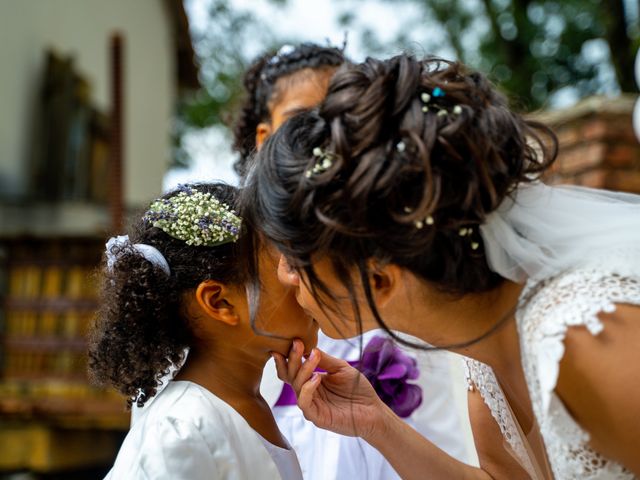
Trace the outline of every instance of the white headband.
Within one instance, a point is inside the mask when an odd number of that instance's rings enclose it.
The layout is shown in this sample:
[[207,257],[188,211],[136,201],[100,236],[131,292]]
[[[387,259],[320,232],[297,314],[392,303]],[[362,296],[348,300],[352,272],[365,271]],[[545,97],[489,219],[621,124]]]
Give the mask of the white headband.
[[[145,244],[132,244],[127,234],[122,236],[112,237],[106,244],[107,266],[109,270],[113,269],[115,263],[118,259],[119,252],[126,246],[130,246],[145,259],[165,272],[169,277],[171,272],[168,262],[159,250],[152,246]],[[114,246],[118,248],[117,252],[113,251]]]

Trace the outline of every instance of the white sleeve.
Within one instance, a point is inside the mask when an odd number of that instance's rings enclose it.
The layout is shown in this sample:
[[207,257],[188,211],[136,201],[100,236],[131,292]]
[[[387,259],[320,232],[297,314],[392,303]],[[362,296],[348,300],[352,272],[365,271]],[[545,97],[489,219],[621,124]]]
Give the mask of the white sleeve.
[[201,432],[193,423],[173,418],[169,418],[150,426],[141,451],[139,467],[145,478],[152,480],[192,480],[227,479],[229,474],[231,462],[226,462],[224,456],[215,455],[220,452],[211,451],[211,447],[205,440]]
[[625,276],[599,268],[585,268],[571,271],[559,277],[541,290],[531,301],[522,314],[521,328],[524,368],[530,378],[535,378],[538,389],[534,389],[533,396],[540,394],[541,416],[546,417],[558,379],[561,361],[565,351],[564,341],[569,327],[584,327],[594,336],[600,334],[605,326],[599,317],[600,313],[614,312],[616,308],[615,304],[631,304],[640,305],[640,278],[636,276]]

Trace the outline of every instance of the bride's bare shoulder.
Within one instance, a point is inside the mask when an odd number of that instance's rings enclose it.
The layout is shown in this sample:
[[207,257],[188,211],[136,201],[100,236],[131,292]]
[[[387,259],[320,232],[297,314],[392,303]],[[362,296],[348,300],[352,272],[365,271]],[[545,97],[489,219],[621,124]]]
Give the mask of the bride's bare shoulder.
[[615,311],[597,314],[604,328],[596,335],[582,327],[568,328],[564,340],[565,352],[560,364],[560,371],[556,391],[574,418],[590,435],[592,447],[605,456],[618,461],[640,476],[640,458],[637,454],[637,446],[640,442],[640,382],[638,368],[640,361],[640,306],[628,304],[615,304]]

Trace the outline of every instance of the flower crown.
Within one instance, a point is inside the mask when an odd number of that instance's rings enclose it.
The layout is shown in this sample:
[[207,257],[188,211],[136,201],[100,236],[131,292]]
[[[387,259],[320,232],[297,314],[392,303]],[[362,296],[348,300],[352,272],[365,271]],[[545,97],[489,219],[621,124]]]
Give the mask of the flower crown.
[[241,218],[226,204],[221,202],[210,193],[203,192],[187,187],[182,187],[181,191],[173,197],[155,200],[143,217],[143,220],[162,230],[170,236],[183,241],[188,245],[213,247],[235,241],[239,238],[241,227]]

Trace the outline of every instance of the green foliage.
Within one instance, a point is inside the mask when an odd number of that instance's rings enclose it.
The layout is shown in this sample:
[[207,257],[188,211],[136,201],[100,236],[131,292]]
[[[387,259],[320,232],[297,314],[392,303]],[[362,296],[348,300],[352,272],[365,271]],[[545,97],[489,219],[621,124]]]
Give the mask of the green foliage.
[[[434,22],[443,28],[445,44],[464,62],[489,73],[501,86],[527,109],[536,108],[546,104],[551,95],[564,87],[575,88],[579,97],[611,90],[638,91],[633,76],[633,60],[638,47],[640,26],[639,19],[624,8],[624,0],[386,0],[390,2],[419,4],[423,9],[425,23]],[[615,71],[613,82],[602,73],[608,67]],[[602,52],[602,58],[592,58],[594,49]],[[438,44],[426,37],[425,47]],[[470,36],[475,36],[475,42],[463,42]]]
[[[242,76],[253,55],[250,51],[253,46],[257,53],[276,45],[276,40],[270,31],[252,13],[233,9],[228,0],[212,0],[208,9],[207,28],[192,33],[194,45],[199,62],[201,89],[195,92],[182,95],[177,108],[177,118],[174,130],[174,147],[173,162],[174,166],[188,166],[190,161],[182,146],[182,138],[189,129],[203,128],[214,125],[228,125],[232,120],[233,113],[243,95]],[[272,0],[273,3],[281,4],[287,0]]]
[[[384,55],[391,51],[413,49],[419,54],[443,52],[487,73],[526,111],[547,105],[551,97],[563,88],[570,88],[580,97],[596,93],[618,91],[637,91],[633,73],[634,57],[640,43],[640,22],[636,5],[636,15],[624,7],[638,0],[377,0],[385,2],[416,7],[423,14],[408,19],[396,38],[389,42],[381,42],[379,33],[373,26],[358,23],[358,11],[365,8],[368,0],[352,0],[348,2],[334,0],[337,23],[360,36],[367,55]],[[227,124],[242,95],[241,79],[245,69],[254,56],[266,49],[284,43],[276,35],[278,27],[250,12],[233,9],[229,0],[211,0],[208,16],[208,27],[195,35],[194,42],[199,59],[202,90],[183,98],[179,106],[175,134],[176,147],[174,159],[176,165],[188,165],[188,159],[180,145],[181,138],[188,129]],[[287,0],[270,0],[276,8],[286,8]],[[600,58],[594,57],[593,51],[600,51]]]

